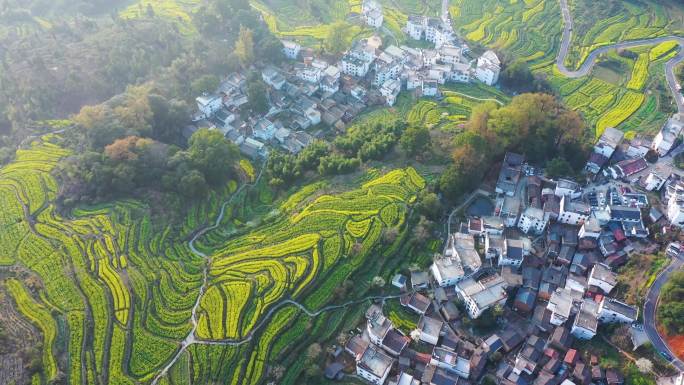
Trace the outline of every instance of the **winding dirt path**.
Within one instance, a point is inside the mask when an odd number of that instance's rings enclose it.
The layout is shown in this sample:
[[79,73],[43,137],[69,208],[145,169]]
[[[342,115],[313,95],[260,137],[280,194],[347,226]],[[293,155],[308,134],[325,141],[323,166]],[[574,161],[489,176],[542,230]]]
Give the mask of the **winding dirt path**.
[[279,310],[287,306],[293,306],[310,317],[315,317],[326,312],[342,309],[369,301],[387,300],[399,298],[403,295],[371,296],[337,305],[329,305],[313,312],[300,303],[290,299],[283,300],[274,305],[246,335],[239,339],[211,340],[200,339],[196,337],[197,323],[197,311],[203,294],[207,288],[209,268],[211,264],[211,258],[196,248],[194,244],[200,237],[219,226],[224,217],[226,208],[244,189],[256,186],[262,177],[265,167],[263,165],[258,176],[253,183],[243,185],[231,195],[229,199],[224,202],[214,224],[203,229],[196,233],[188,243],[189,248],[193,253],[206,261],[203,273],[203,283],[192,311],[192,318],[193,328],[182,342],[179,350],[155,377],[151,384],[156,385],[161,378],[165,376],[189,346],[196,344],[230,346],[239,346],[251,341],[256,333],[270,320],[271,316]]

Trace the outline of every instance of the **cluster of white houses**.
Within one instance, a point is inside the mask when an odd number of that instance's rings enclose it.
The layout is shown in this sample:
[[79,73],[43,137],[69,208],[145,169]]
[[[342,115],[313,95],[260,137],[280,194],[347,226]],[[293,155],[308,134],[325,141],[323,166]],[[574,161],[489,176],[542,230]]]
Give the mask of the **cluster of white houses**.
[[[644,165],[646,154],[655,151],[659,157],[670,157],[684,126],[681,115],[674,115],[653,140],[635,139],[626,144],[622,133],[614,129],[606,130],[597,143],[587,167],[590,173],[624,181],[639,177],[634,183],[596,183],[585,192],[578,182],[566,179],[552,181],[536,175],[526,164],[523,155],[506,153],[497,182],[495,208],[492,215],[471,217],[449,236],[443,252],[434,258],[428,271],[411,271],[409,278],[398,273],[392,280],[393,285],[405,291],[400,303],[420,316],[414,332],[404,333],[382,314],[382,306],[375,305],[367,312],[367,329],[347,343],[348,351],[357,351],[357,374],[375,384],[459,384],[479,381],[488,356],[497,351],[507,355],[496,369],[496,381],[501,384],[586,385],[597,383],[620,384],[623,380],[619,371],[601,366],[597,357],[593,356],[587,361],[572,345],[573,339],[584,340],[594,338],[601,323],[632,324],[638,319],[638,309],[616,298],[615,289],[618,283],[617,268],[642,249],[654,246],[643,241],[650,235],[646,224],[684,226],[684,180],[676,171],[665,177],[654,187],[650,186],[654,174],[663,170],[661,160]],[[505,311],[521,314],[527,319],[524,329],[512,322],[479,344],[466,341],[456,331],[461,311],[474,320],[489,310],[506,304]],[[649,197],[632,187],[661,191],[666,212],[662,215],[656,207],[649,207]],[[412,351],[413,341],[433,346],[431,354]],[[682,256],[684,247],[674,242],[666,250],[668,255]]]
[[[449,236],[444,252],[431,265],[430,270],[435,283],[442,287],[453,286],[464,304],[470,317],[477,318],[488,309],[506,302],[509,290],[517,286],[497,273],[492,273],[490,266],[500,266],[507,276],[519,274],[523,277],[515,302],[522,311],[532,311],[538,299],[546,300],[554,324],[559,325],[576,315],[571,332],[579,338],[590,338],[597,322],[630,322],[636,320],[636,310],[608,297],[616,282],[616,273],[611,270],[624,261],[629,251],[627,239],[643,239],[649,234],[642,217],[639,202],[648,202],[645,195],[625,191],[612,193],[610,202],[603,205],[593,204],[580,200],[583,192],[578,184],[569,180],[561,180],[545,186],[538,176],[522,176],[523,156],[508,152],[503,163],[497,187],[499,205],[494,216],[473,218],[458,232]],[[484,245],[484,259],[495,263],[483,263],[477,250],[475,237]],[[684,198],[684,186],[673,191],[672,200]],[[546,240],[542,249],[530,237]],[[506,201],[517,210],[503,210]],[[536,261],[535,267],[528,266],[527,259]],[[538,271],[538,279],[532,278],[530,271]]]
[[[393,106],[402,90],[408,90],[422,96],[431,97],[439,95],[439,87],[449,82],[469,83],[475,78],[491,86],[497,82],[502,65],[493,50],[476,59],[470,58],[467,45],[455,37],[448,20],[411,15],[406,26],[407,35],[414,39],[432,42],[435,48],[423,49],[394,45],[384,46],[381,38],[376,35],[354,42],[351,48],[337,61],[333,62],[316,57],[313,50],[304,47],[293,41],[283,40],[283,53],[290,60],[279,67],[271,66],[262,69],[262,79],[269,87],[270,110],[262,116],[241,117],[240,110],[248,101],[246,93],[246,77],[240,73],[234,73],[225,78],[215,92],[196,97],[198,112],[194,117],[195,126],[209,126],[220,130],[231,140],[238,144],[243,152],[252,157],[266,156],[269,145],[277,145],[295,154],[315,139],[306,131],[321,124],[340,130],[370,104],[384,103]],[[367,0],[362,3],[360,18],[369,25],[379,29],[383,24],[383,8],[377,1]]]
[[305,130],[321,123],[339,129],[367,107],[374,95],[388,105],[394,105],[400,92],[405,89],[426,96],[436,96],[439,92],[439,86],[449,82],[469,82],[474,75],[491,85],[498,77],[498,60],[494,52],[487,52],[478,60],[476,68],[465,56],[468,47],[445,44],[438,49],[416,49],[405,46],[399,47],[392,45],[382,49],[382,41],[377,35],[355,42],[350,50],[344,54],[337,63],[332,64],[311,55],[312,50],[306,50],[293,41],[283,41],[283,51],[287,57],[298,60],[281,68],[269,66],[262,70],[262,79],[269,87],[270,110],[265,115],[241,119],[240,109],[247,103],[245,75],[234,73],[225,78],[215,92],[196,97],[198,112],[194,117],[196,124],[214,127],[220,130],[250,156],[265,155],[268,143],[276,144],[291,152],[298,152],[314,139]]
[[[507,356],[496,369],[496,381],[501,384],[586,385],[597,383],[619,384],[623,380],[619,371],[602,367],[594,355],[587,361],[572,345],[573,339],[584,340],[594,338],[601,323],[632,324],[638,319],[638,309],[616,298],[615,289],[618,283],[616,269],[647,244],[643,240],[650,235],[644,221],[662,225],[684,225],[684,179],[671,175],[660,185],[668,213],[661,215],[655,207],[649,208],[648,196],[619,183],[594,184],[588,192],[573,180],[552,181],[532,174],[522,155],[508,152],[504,159],[496,187],[497,198],[493,215],[471,217],[449,236],[443,252],[435,257],[428,271],[411,271],[409,278],[397,273],[391,283],[405,292],[400,303],[420,316],[415,329],[409,333],[398,329],[382,312],[382,305],[373,305],[367,314],[366,330],[347,343],[347,349],[356,359],[357,374],[374,384],[464,384],[479,381],[490,354],[499,351]],[[637,140],[626,144],[617,130],[606,130],[594,151],[608,158],[620,156],[627,160],[646,155],[641,146],[667,157],[679,135],[678,115],[666,124],[658,138],[642,146]],[[494,307],[507,305],[503,310],[524,315],[524,327],[511,321],[501,330],[477,344],[457,332],[462,313],[475,320]],[[621,161],[612,165],[627,173],[642,166]],[[668,255],[682,256],[684,247],[673,242],[666,250]],[[431,353],[420,353],[412,349],[414,341],[431,346]]]
[[[684,184],[683,173],[675,167],[659,167],[660,160],[653,166],[645,159],[648,153],[652,152],[658,157],[672,157],[672,153],[675,149],[675,144],[679,143],[684,129],[684,114],[677,113],[670,117],[652,140],[638,137],[625,144],[623,132],[613,128],[607,128],[594,147],[593,151],[585,169],[592,174],[598,174],[602,171],[604,176],[638,185],[646,191],[660,191],[666,217],[673,226],[684,227]],[[620,160],[608,165],[615,156],[619,154]],[[630,224],[630,229],[634,231],[642,231],[641,227],[635,229]]]

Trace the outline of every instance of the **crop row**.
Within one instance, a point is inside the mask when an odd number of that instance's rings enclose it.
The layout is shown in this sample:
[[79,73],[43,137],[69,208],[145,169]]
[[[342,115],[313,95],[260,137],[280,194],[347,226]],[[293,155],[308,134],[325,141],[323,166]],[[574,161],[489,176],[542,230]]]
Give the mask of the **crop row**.
[[657,45],[650,50],[649,55],[649,60],[654,61],[660,59],[674,50],[678,47],[678,43],[673,41],[668,42],[664,42]]
[[644,94],[628,91],[621,97],[616,105],[599,119],[596,125],[596,133],[597,137],[600,136],[607,127],[616,127],[627,119],[639,109],[644,100]]
[[35,301],[21,283],[17,280],[13,279],[6,280],[7,287],[14,300],[17,305],[19,311],[36,326],[39,328],[43,336],[43,348],[42,359],[45,370],[46,377],[50,380],[54,379],[57,374],[57,365],[52,350],[57,334],[57,326],[50,313],[43,305]]
[[630,80],[627,84],[627,88],[633,90],[638,91],[642,90],[646,82],[648,76],[649,60],[649,54],[647,53],[640,54],[635,62]]

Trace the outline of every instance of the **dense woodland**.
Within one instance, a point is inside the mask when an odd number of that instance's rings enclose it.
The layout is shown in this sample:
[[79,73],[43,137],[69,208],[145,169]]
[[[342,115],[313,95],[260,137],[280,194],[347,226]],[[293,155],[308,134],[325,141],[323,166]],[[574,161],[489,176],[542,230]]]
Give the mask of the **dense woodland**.
[[[40,31],[19,37],[6,34],[0,41],[3,67],[0,78],[0,162],[11,160],[12,148],[35,129],[46,127],[40,120],[70,117],[76,127],[67,131],[67,141],[77,154],[61,164],[57,171],[61,184],[59,202],[68,208],[78,203],[91,203],[125,197],[146,195],[179,207],[184,200],[203,197],[209,189],[221,186],[231,177],[239,156],[237,149],[218,133],[199,131],[187,144],[180,131],[188,124],[194,97],[201,92],[214,90],[221,76],[233,71],[251,66],[257,58],[261,63],[282,60],[281,45],[246,2],[237,0],[214,0],[206,2],[194,15],[193,26],[197,33],[183,34],[172,21],[156,17],[152,10],[145,18],[128,20],[114,16],[106,20],[79,16],[55,26],[48,31]],[[250,81],[250,105],[255,111],[264,110],[265,90],[260,82]]]
[[[98,104],[126,90],[127,86],[151,82],[159,94],[169,99],[191,102],[199,89],[203,89],[211,80],[252,62],[256,56],[262,61],[281,60],[280,44],[246,2],[237,0],[212,0],[207,2],[194,14],[193,25],[197,33],[183,33],[173,21],[155,16],[152,10],[146,17],[138,19],[123,19],[115,15],[95,18],[81,16],[61,19],[48,29],[33,28],[26,34],[18,34],[13,31],[0,35],[0,147],[12,147],[39,125],[34,123],[46,119],[65,118],[78,111],[82,106]],[[0,9],[17,9],[5,1]],[[240,39],[249,37],[249,45],[240,45]],[[4,150],[0,150],[0,160],[5,159]]]
[[585,126],[577,112],[568,110],[550,94],[523,94],[513,98],[509,105],[501,107],[493,103],[487,103],[475,108],[466,126],[466,130],[454,138],[453,163],[442,175],[439,183],[440,189],[448,198],[455,199],[476,186],[494,162],[502,160],[505,151],[516,151],[524,154],[527,160],[534,164],[545,164],[549,162],[557,168],[560,163],[563,173],[571,173],[580,169],[586,159],[588,141],[585,137]]
[[658,319],[666,328],[668,332],[673,335],[681,335],[684,331],[684,272],[674,272],[669,281],[662,287],[660,298],[660,304],[658,308]]

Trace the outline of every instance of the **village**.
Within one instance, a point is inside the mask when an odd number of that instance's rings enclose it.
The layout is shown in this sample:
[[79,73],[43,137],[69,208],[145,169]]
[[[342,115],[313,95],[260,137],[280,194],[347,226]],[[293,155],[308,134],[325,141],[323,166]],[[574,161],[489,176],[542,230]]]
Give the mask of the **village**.
[[[654,138],[639,137],[626,141],[623,132],[610,127],[600,136],[585,167],[586,180],[548,179],[542,171],[527,164],[522,154],[506,153],[494,189],[480,188],[471,198],[491,201],[490,212],[468,215],[449,233],[443,250],[426,270],[413,270],[394,276],[390,284],[401,294],[400,306],[418,319],[412,331],[392,323],[383,302],[374,303],[366,310],[364,324],[335,350],[324,374],[333,381],[351,373],[372,384],[413,385],[449,385],[478,383],[486,376],[499,384],[574,385],[625,383],[624,374],[614,368],[601,367],[599,357],[573,348],[573,342],[596,338],[600,325],[627,324],[635,348],[651,342],[668,363],[673,359],[666,347],[658,346],[648,331],[640,308],[613,297],[618,281],[617,269],[639,253],[665,251],[670,258],[682,258],[684,247],[675,242],[662,246],[652,242],[654,231],[666,233],[684,225],[684,173],[675,166],[674,157],[684,150],[678,144],[684,125],[684,116],[675,113]],[[431,43],[435,48],[416,48],[385,44],[377,34],[357,41],[334,63],[293,41],[282,41],[287,61],[279,67],[269,66],[260,70],[263,82],[268,86],[269,110],[265,114],[241,118],[240,109],[247,103],[246,74],[234,73],[225,78],[215,93],[198,96],[195,126],[217,128],[249,158],[265,158],[274,147],[295,154],[323,135],[326,127],[341,132],[368,107],[395,104],[400,92],[411,92],[420,97],[439,97],[441,86],[449,82],[497,84],[502,63],[492,50],[474,58],[467,45],[455,35],[448,19],[414,15],[409,18],[404,30],[411,39]],[[363,1],[361,20],[376,30],[383,26],[382,6],[374,1]],[[476,337],[464,325],[485,317],[494,318],[496,332]]]
[[[504,159],[494,191],[476,192],[493,200],[491,215],[468,217],[448,238],[443,251],[426,271],[416,270],[394,276],[390,284],[403,293],[400,304],[419,318],[415,329],[406,334],[384,314],[382,303],[372,305],[367,309],[365,329],[349,338],[343,352],[354,358],[356,374],[373,384],[458,384],[479,383],[489,365],[489,375],[500,384],[570,385],[575,384],[625,384],[625,378],[617,369],[601,367],[597,355],[587,355],[573,347],[573,342],[596,338],[599,325],[626,324],[635,348],[650,341],[641,323],[640,308],[611,297],[618,282],[616,269],[643,252],[656,252],[661,246],[649,241],[650,229],[666,233],[684,225],[684,182],[681,171],[671,165],[672,152],[684,127],[684,117],[675,114],[650,143],[641,138],[626,142],[621,131],[610,128],[601,136],[586,167],[590,182],[585,185],[566,179],[552,181],[534,172],[521,155],[509,152]],[[467,332],[463,318],[474,320],[496,313],[498,330],[487,336],[475,336]],[[684,248],[677,241],[665,245],[665,253],[672,258],[682,258]],[[326,374],[330,379],[337,377],[344,366],[338,362],[328,366]],[[647,162],[643,157],[654,151],[661,157],[654,162]],[[651,204],[649,194],[657,193],[660,205]],[[669,353],[660,351],[667,361],[673,360]]]
[[[385,46],[378,35],[355,41],[350,49],[336,62],[329,62],[315,54],[315,50],[304,47],[293,41],[282,41],[284,55],[288,59],[281,67],[268,66],[260,70],[262,80],[268,87],[269,110],[263,114],[251,114],[247,117],[241,117],[241,109],[248,103],[247,90],[247,74],[238,72],[227,75],[215,92],[198,96],[196,100],[198,111],[193,117],[194,125],[189,127],[184,134],[188,137],[201,126],[220,130],[230,140],[239,146],[243,154],[252,158],[265,158],[270,148],[279,148],[291,153],[298,153],[315,139],[323,138],[325,128],[331,128],[336,132],[343,132],[350,122],[370,107],[383,105],[394,106],[401,91],[413,92],[418,97],[437,97],[440,93],[439,87],[449,82],[465,83],[479,81],[491,86],[497,83],[501,68],[500,60],[493,51],[488,51],[478,58],[471,58],[468,46],[455,35],[448,20],[412,15],[404,28],[412,40],[433,44],[435,48],[423,49],[392,45]],[[361,18],[370,28],[382,27],[382,7],[374,0],[363,1]]]

